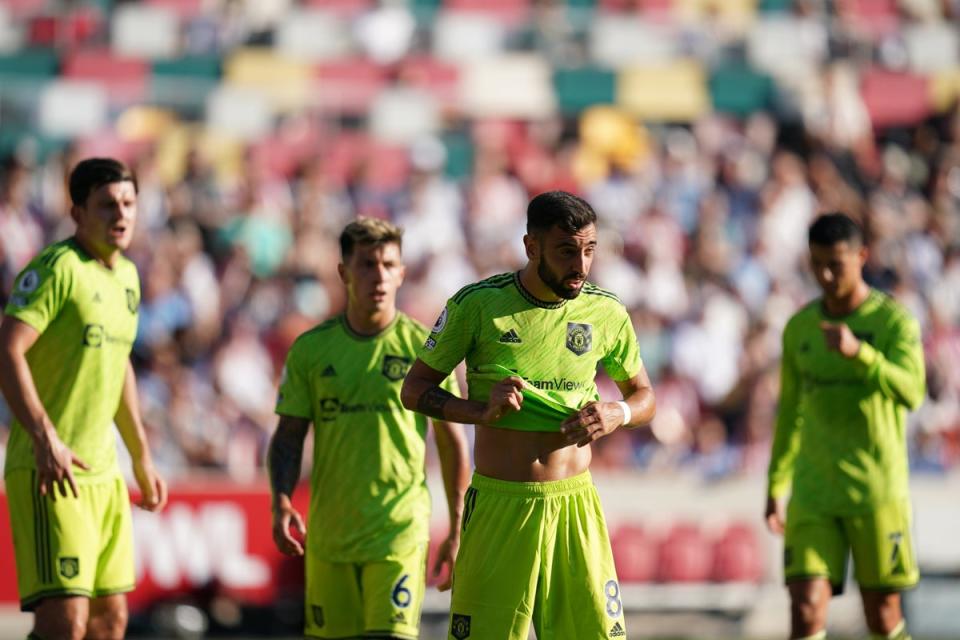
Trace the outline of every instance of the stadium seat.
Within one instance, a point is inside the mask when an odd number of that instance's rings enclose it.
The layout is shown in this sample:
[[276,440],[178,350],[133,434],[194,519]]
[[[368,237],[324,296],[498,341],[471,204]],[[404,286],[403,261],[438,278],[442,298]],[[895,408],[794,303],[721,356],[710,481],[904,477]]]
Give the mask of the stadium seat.
[[268,97],[261,92],[251,88],[226,85],[220,85],[206,97],[206,122],[212,131],[231,137],[244,140],[253,141],[266,135],[270,132],[273,122],[273,113]]
[[101,85],[106,90],[110,103],[116,105],[124,105],[142,101],[147,94],[149,67],[145,61],[115,55],[110,51],[99,49],[75,51],[64,57],[62,74],[65,79],[93,82]]
[[274,42],[276,51],[290,57],[315,62],[337,59],[349,55],[351,48],[350,31],[343,18],[331,12],[305,9],[290,12],[278,26],[274,34]]
[[313,73],[313,105],[325,111],[357,115],[365,113],[377,97],[387,86],[388,78],[386,69],[368,60],[357,58],[346,59],[324,62],[315,66]]
[[642,527],[638,525],[627,524],[619,526],[611,536],[611,544],[618,577],[622,583],[642,583],[651,582],[656,578],[657,566],[657,556],[656,543]]
[[4,4],[5,8],[13,18],[20,19],[26,18],[37,14],[43,11],[47,3],[46,0],[4,0]]
[[714,69],[710,74],[709,87],[713,106],[716,111],[744,117],[751,113],[768,109],[773,105],[775,86],[770,77],[745,65],[731,64]]
[[204,11],[204,0],[146,0],[145,4],[152,7],[161,8],[174,13],[182,20],[187,20],[201,15]]
[[442,60],[456,62],[488,59],[499,54],[504,47],[506,36],[506,28],[491,17],[462,12],[442,11],[433,26],[433,55]]
[[617,104],[636,117],[645,120],[676,122],[690,121],[707,112],[710,105],[705,72],[698,62],[691,60],[682,60],[661,65],[629,67],[619,73],[617,81]]
[[932,113],[932,102],[930,92],[929,80],[924,77],[907,73],[900,73],[874,67],[863,74],[861,84],[861,95],[874,128],[883,128],[892,126],[916,124]]
[[168,59],[176,56],[179,36],[179,23],[177,15],[167,7],[132,4],[126,4],[117,8],[112,17],[111,41],[112,49],[117,55],[149,59]]
[[7,54],[0,54],[0,79],[6,83],[13,80],[32,80],[38,83],[43,82],[57,74],[59,63],[56,53],[48,49],[24,49],[19,51]]
[[531,54],[513,54],[464,64],[461,99],[464,112],[474,117],[537,119],[550,115],[556,110],[556,100],[551,80],[551,70],[545,58]]
[[928,74],[939,72],[955,67],[960,63],[960,44],[955,26],[942,22],[934,22],[909,25],[904,28],[903,33],[911,68],[915,73]]
[[553,83],[561,113],[575,114],[589,107],[599,104],[613,104],[615,100],[616,86],[616,75],[610,70],[592,67],[574,69],[556,69],[553,74]]
[[948,110],[958,101],[960,101],[960,67],[956,67],[951,69],[932,74],[930,81],[930,91],[932,106],[935,112],[940,113]]
[[411,88],[393,88],[381,92],[374,101],[369,112],[369,129],[372,136],[380,141],[397,144],[409,144],[421,137],[437,132],[441,126],[440,109],[435,100],[427,93]]
[[715,543],[713,551],[713,565],[712,578],[718,582],[759,582],[763,575],[763,566],[761,549],[753,526],[742,523],[734,523],[729,526]]
[[299,110],[309,103],[313,84],[311,67],[305,62],[279,54],[267,47],[250,47],[236,50],[224,62],[224,82],[231,86],[259,92],[267,98],[272,108],[280,112]]
[[675,60],[679,52],[679,41],[672,27],[639,18],[606,15],[598,17],[594,20],[589,33],[589,49],[592,60],[602,66],[615,69],[637,64],[639,60],[645,65],[653,65]]
[[206,96],[219,82],[221,70],[221,58],[217,56],[186,56],[167,60],[161,60],[153,62],[150,84],[150,100],[152,104],[172,107],[190,117],[197,117],[201,115]]
[[108,106],[107,90],[95,82],[70,80],[56,80],[45,86],[40,96],[38,122],[41,132],[48,135],[67,137],[84,135],[99,131],[107,124]]
[[710,580],[713,567],[712,549],[710,544],[703,535],[696,524],[681,523],[674,526],[660,543],[658,554],[657,579],[661,582],[670,583],[688,583],[705,582]]
[[837,5],[837,12],[845,18],[856,31],[871,39],[877,39],[896,32],[900,25],[899,10],[896,0],[841,0]]
[[521,25],[527,21],[531,12],[530,0],[445,0],[443,4],[444,9],[460,12],[478,14],[490,17],[505,25],[513,27]]
[[804,23],[788,15],[775,14],[771,17],[766,17],[758,21],[750,31],[746,38],[747,50],[747,59],[752,67],[779,77],[787,78],[813,73],[826,53],[826,29],[822,31],[823,43],[817,43]]
[[325,11],[345,17],[354,17],[365,12],[370,10],[375,7],[375,3],[371,0],[304,0],[303,5],[309,8]]
[[458,65],[440,60],[426,55],[414,55],[406,58],[401,62],[397,73],[399,81],[404,84],[429,93],[445,109],[450,109],[457,105],[459,100],[459,87],[460,69]]

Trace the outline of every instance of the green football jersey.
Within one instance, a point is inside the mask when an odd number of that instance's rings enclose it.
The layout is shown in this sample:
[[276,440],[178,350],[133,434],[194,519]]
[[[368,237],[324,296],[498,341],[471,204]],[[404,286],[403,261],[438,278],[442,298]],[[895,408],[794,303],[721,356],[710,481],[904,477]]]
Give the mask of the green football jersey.
[[559,431],[561,421],[584,405],[599,398],[595,381],[598,362],[615,382],[629,380],[641,371],[642,365],[637,341],[629,314],[614,294],[586,282],[578,298],[550,303],[538,300],[524,288],[517,272],[494,276],[463,288],[448,301],[419,354],[420,359],[433,369],[448,373],[462,360],[466,360],[470,399],[486,403],[492,385],[509,375],[519,375],[527,382],[522,410],[507,415],[492,426],[529,431]]
[[[390,326],[375,336],[359,336],[351,330],[342,314],[301,335],[288,352],[275,413],[310,420],[314,428],[314,456],[311,480],[308,544],[317,557],[334,562],[360,562],[381,559],[395,553],[403,553],[427,541],[430,507],[424,468],[427,418],[404,408],[399,397],[402,381],[427,333],[426,328],[400,312]],[[456,384],[453,377],[444,382],[444,387],[453,392]]]
[[[37,330],[40,335],[26,356],[39,397],[60,438],[91,470],[72,469],[78,481],[92,480],[117,471],[116,453],[113,420],[119,408],[123,384],[137,327],[140,286],[136,266],[122,256],[113,269],[107,268],[87,253],[74,238],[47,246],[17,278],[5,312]],[[36,468],[32,440],[22,426],[14,419],[8,443],[5,471]]]
[[[769,470],[769,494],[777,498],[792,490],[792,501],[821,512],[847,515],[871,509],[874,505],[908,496],[908,468],[905,428],[907,410],[917,408],[925,396],[924,358],[918,323],[905,308],[880,291],[872,290],[868,298],[852,313],[842,318],[826,317],[820,299],[808,305],[793,316],[784,329],[780,402]],[[850,359],[827,349],[820,322],[845,322],[862,343],[857,357]]]

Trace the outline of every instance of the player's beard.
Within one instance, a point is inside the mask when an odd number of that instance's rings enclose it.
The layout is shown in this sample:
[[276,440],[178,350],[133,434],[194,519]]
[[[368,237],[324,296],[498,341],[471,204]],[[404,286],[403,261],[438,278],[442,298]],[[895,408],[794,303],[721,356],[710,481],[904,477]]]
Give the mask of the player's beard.
[[[558,277],[548,266],[545,260],[540,260],[537,267],[537,273],[542,282],[548,286],[558,297],[570,300],[574,299],[581,293],[582,285],[580,289],[568,287],[563,284],[563,278]],[[566,278],[576,278],[585,280],[586,274],[581,274],[577,272],[571,272],[566,275]]]

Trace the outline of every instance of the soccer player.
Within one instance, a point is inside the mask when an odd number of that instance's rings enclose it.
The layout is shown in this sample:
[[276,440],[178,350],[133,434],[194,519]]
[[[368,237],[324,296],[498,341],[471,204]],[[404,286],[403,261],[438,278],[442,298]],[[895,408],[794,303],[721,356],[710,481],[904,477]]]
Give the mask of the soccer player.
[[[769,529],[785,536],[784,568],[791,601],[791,638],[824,638],[828,604],[832,593],[839,593],[845,580],[848,553],[852,555],[871,639],[908,639],[901,610],[900,590],[914,586],[919,576],[912,542],[905,429],[906,411],[920,406],[925,394],[924,362],[918,324],[904,307],[866,283],[861,272],[868,255],[861,229],[847,216],[835,212],[818,218],[809,229],[810,263],[823,295],[802,308],[788,322],[783,335],[780,400],[769,470],[768,493],[765,516]],[[788,508],[784,498],[793,485]]]
[[121,254],[131,243],[137,211],[137,184],[129,168],[114,159],[91,158],[78,163],[69,176],[71,215],[77,225],[75,236],[46,247],[17,278],[0,327],[0,386],[14,416],[6,454],[5,474],[22,610],[36,613],[31,640],[123,639],[127,621],[126,592],[134,588],[133,540],[128,492],[118,467],[112,424],[116,425],[132,459],[134,475],[142,495],[141,508],[160,511],[168,498],[165,483],[155,470],[139,413],[135,378],[129,356],[136,332],[140,289],[136,266]]
[[[465,498],[462,542],[454,573],[449,637],[458,640],[526,640],[531,620],[540,640],[625,638],[622,600],[602,510],[588,470],[592,442],[622,427],[648,425],[656,411],[653,392],[641,361],[631,318],[617,296],[586,282],[597,246],[596,214],[585,200],[558,190],[536,196],[528,205],[524,245],[529,262],[519,272],[500,274],[461,289],[448,302],[403,384],[403,404],[433,418],[476,424],[475,473]],[[440,387],[440,382],[465,358],[470,399],[458,399]],[[595,381],[598,363],[616,383],[625,400],[600,403]]]
[[[337,268],[348,292],[346,311],[298,337],[288,354],[276,409],[280,422],[269,446],[268,461],[273,498],[273,538],[282,553],[306,556],[305,634],[317,638],[417,638],[425,584],[430,501],[425,481],[424,459],[427,419],[401,406],[400,385],[428,330],[395,308],[396,294],[405,274],[401,258],[401,230],[384,221],[361,217],[345,227],[340,237],[342,261]],[[469,472],[463,426],[439,420],[433,422],[449,513],[450,533],[443,543],[433,573],[453,564],[459,542],[459,524]],[[290,501],[299,477],[305,436],[312,422],[314,429],[314,462],[311,475],[310,532]],[[456,382],[452,377],[443,384],[452,390]],[[449,589],[449,580],[439,588]]]

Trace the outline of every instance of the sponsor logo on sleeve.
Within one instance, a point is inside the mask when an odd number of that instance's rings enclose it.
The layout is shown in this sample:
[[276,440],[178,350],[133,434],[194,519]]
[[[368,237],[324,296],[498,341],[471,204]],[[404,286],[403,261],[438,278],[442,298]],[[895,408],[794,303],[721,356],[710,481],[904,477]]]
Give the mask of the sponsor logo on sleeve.
[[41,280],[39,273],[35,269],[31,269],[23,273],[17,287],[19,291],[29,294],[36,290],[40,284]]
[[448,312],[447,308],[444,308],[434,325],[431,331],[432,333],[437,334],[441,333],[444,329],[447,323],[448,316]]
[[427,351],[431,351],[435,348],[437,344],[436,340],[431,337],[425,341],[424,347]]

